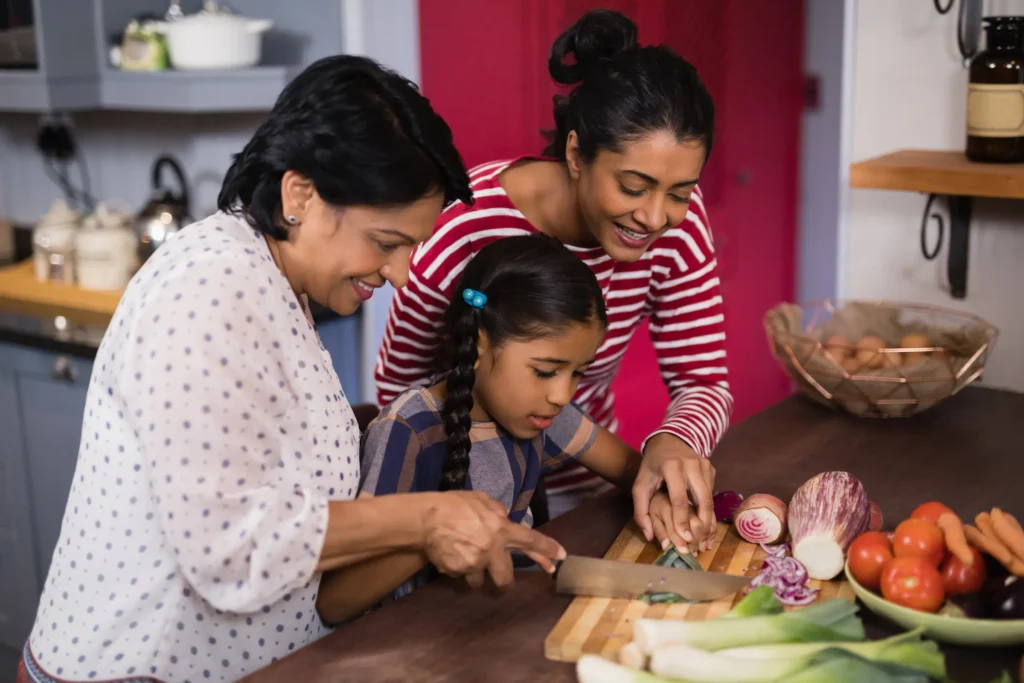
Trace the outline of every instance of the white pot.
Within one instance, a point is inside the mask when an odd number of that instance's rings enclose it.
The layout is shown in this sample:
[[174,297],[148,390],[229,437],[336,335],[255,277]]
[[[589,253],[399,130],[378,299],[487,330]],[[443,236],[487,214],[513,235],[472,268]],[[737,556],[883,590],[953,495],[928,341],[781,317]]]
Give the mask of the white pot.
[[255,66],[260,60],[263,34],[274,25],[270,20],[252,19],[230,14],[212,14],[200,13],[177,20],[157,23],[156,28],[166,35],[170,62],[175,69],[195,69],[199,70],[245,68]]

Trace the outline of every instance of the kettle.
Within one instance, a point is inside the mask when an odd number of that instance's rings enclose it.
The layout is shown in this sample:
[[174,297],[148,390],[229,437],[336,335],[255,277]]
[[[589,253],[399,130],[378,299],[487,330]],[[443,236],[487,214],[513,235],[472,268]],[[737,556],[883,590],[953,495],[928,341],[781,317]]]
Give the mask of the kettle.
[[[155,161],[152,171],[152,182],[153,192],[148,202],[135,217],[135,232],[138,238],[138,255],[140,264],[144,262],[163,244],[192,221],[189,211],[189,199],[187,185],[183,171],[179,163],[172,156],[162,155]],[[176,194],[164,186],[162,176],[165,169],[170,169],[176,178],[180,192]]]

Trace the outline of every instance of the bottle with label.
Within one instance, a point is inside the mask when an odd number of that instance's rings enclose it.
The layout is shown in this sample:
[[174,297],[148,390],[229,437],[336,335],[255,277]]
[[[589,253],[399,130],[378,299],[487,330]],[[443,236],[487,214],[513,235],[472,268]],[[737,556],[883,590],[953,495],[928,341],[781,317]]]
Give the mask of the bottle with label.
[[1024,16],[994,16],[984,18],[986,47],[971,60],[969,71],[969,84],[967,102],[967,136],[966,155],[968,159],[979,162],[1008,163],[1024,162]]

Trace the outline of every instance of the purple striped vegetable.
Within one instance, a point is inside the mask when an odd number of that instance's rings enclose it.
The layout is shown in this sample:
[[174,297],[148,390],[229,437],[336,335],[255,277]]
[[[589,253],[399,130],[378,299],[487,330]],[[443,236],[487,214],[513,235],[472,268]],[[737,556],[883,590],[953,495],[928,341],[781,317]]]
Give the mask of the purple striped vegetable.
[[844,569],[846,550],[854,539],[868,528],[870,517],[870,504],[863,484],[849,472],[831,471],[817,474],[800,486],[793,496],[788,507],[787,525],[790,533],[793,557],[806,567],[810,578],[820,580],[831,580]]

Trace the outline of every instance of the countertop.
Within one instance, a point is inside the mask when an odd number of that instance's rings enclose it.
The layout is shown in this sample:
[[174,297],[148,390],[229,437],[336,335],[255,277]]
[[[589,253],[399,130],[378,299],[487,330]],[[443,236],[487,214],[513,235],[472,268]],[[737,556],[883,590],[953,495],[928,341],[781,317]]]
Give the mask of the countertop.
[[[1020,427],[1024,395],[972,386],[920,416],[904,419],[860,419],[833,411],[795,395],[732,427],[713,456],[717,472],[716,489],[770,493],[787,500],[802,482],[823,470],[847,470],[862,480],[871,498],[880,505],[890,530],[921,502],[938,498],[966,518],[995,506],[1024,517],[1019,481],[1024,481],[1024,429]],[[500,596],[463,592],[455,581],[443,579],[347,625],[245,679],[249,683],[308,681],[405,681],[410,682],[493,681],[575,682],[574,666],[545,659],[542,643],[572,599],[555,593],[550,578],[535,571],[519,571],[514,589]],[[602,556],[632,514],[626,496],[613,491],[547,523],[542,529],[562,543],[570,553]],[[952,681],[986,683],[1007,669],[1015,681],[1024,648],[970,648],[941,645]],[[862,607],[860,614],[872,639],[900,632]]]
[[[123,292],[87,290],[78,286],[36,281],[31,259],[0,267],[0,342],[14,343],[90,359],[94,358],[106,328],[113,316]],[[315,324],[319,324],[339,317],[332,311],[312,301],[310,306]]]

